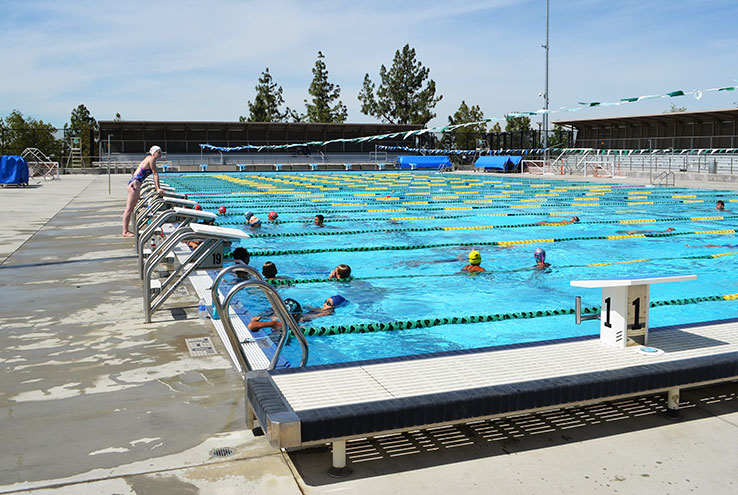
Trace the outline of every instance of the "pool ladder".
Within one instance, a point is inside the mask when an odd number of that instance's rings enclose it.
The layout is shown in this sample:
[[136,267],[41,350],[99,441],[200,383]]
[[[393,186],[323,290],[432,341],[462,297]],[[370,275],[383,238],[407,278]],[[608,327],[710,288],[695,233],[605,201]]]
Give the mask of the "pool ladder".
[[[308,358],[308,347],[307,342],[297,322],[286,307],[282,299],[274,287],[267,283],[259,272],[250,266],[238,262],[225,268],[219,272],[210,288],[214,307],[220,317],[230,344],[234,350],[243,372],[252,371],[242,347],[233,327],[228,309],[233,298],[239,291],[249,287],[259,287],[265,295],[278,319],[282,322],[282,329],[281,336],[274,354],[267,369],[271,370],[276,367],[279,357],[285,345],[290,332],[294,334],[300,344],[302,355],[299,366],[302,367],[306,365]],[[225,275],[238,272],[245,273],[249,278],[234,285],[221,302],[218,287]]]

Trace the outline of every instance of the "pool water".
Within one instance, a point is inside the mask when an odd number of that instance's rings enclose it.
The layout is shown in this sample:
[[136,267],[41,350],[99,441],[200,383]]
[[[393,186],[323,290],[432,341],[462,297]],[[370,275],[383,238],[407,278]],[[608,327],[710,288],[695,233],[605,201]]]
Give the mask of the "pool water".
[[[279,286],[281,297],[297,299],[304,307],[321,305],[326,298],[337,293],[349,300],[332,314],[303,323],[306,328],[367,329],[368,324],[571,309],[578,294],[584,306],[599,306],[600,290],[570,287],[571,280],[697,274],[697,281],[653,285],[650,301],[687,300],[738,293],[738,282],[731,269],[738,258],[737,246],[738,198],[734,192],[560,182],[514,177],[446,175],[414,172],[314,173],[167,175],[167,181],[200,203],[204,210],[217,212],[219,205],[228,207],[216,224],[240,228],[254,236],[241,244],[252,253],[251,265],[259,269],[266,260],[276,263],[280,276],[292,280]],[[437,324],[422,328],[309,336],[310,365],[455,350],[594,334],[600,331],[596,321],[575,325],[573,314],[461,324]],[[738,303],[734,299],[653,307],[650,311],[650,327],[735,317]],[[262,295],[241,291],[239,304],[253,315],[266,311],[267,304]],[[460,272],[471,249],[479,250],[486,273],[471,274]],[[352,266],[352,281],[326,281],[331,270],[340,263]],[[545,248],[550,269],[534,270],[533,250]],[[260,229],[246,227],[243,214],[250,210],[264,221]],[[291,362],[299,361],[299,346],[290,341],[283,355]],[[313,226],[314,214],[325,215],[325,227]],[[725,200],[727,211],[716,211],[715,200]],[[280,214],[277,222],[266,221],[269,210]],[[577,215],[580,223],[561,223]],[[630,230],[653,231],[628,234]]]

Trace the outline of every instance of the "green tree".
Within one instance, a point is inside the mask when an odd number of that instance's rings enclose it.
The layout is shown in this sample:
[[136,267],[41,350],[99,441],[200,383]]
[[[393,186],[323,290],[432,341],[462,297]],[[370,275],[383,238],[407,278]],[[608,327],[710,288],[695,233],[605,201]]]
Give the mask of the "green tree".
[[[477,149],[477,139],[484,139],[487,131],[485,123],[462,127],[449,132],[444,136],[451,145],[457,149]],[[453,125],[480,121],[484,119],[483,113],[481,109],[478,105],[469,106],[462,100],[459,108],[453,115],[448,117],[449,124]]]
[[24,117],[20,111],[14,109],[4,120],[0,118],[0,154],[9,154],[20,155],[27,148],[37,148],[51,158],[60,159],[62,151],[62,142],[55,137],[56,128],[52,125],[41,120],[37,121],[31,117]]
[[358,98],[362,104],[361,112],[390,123],[397,124],[419,124],[424,125],[437,115],[431,111],[442,98],[442,95],[436,96],[435,82],[428,78],[430,69],[424,67],[415,57],[415,50],[406,44],[401,50],[396,51],[392,66],[389,72],[383,64],[380,69],[381,82],[378,88],[370,79],[369,74],[365,74],[363,86]]
[[506,116],[506,124],[505,131],[507,132],[530,131],[530,118],[523,116],[518,117],[510,116]]
[[549,135],[549,147],[565,147],[569,146],[570,142],[570,131],[567,131],[562,125],[555,124],[553,130],[553,134]]
[[664,111],[663,113],[673,113],[686,112],[688,108],[684,107],[678,107],[674,104],[672,103],[669,110]]
[[311,102],[305,101],[307,112],[305,118],[308,122],[325,123],[342,123],[346,121],[347,117],[347,107],[339,100],[340,96],[340,86],[328,82],[328,73],[322,52],[318,50],[318,56],[312,71],[314,76],[308,91],[312,98]]
[[288,109],[282,113],[278,107],[284,104],[283,91],[282,87],[277,85],[273,80],[268,67],[267,67],[258,80],[258,84],[255,86],[256,94],[254,102],[248,101],[249,117],[242,116],[238,119],[242,122],[280,122],[285,121],[287,117],[295,114]]
[[69,124],[65,124],[64,129],[64,136],[65,146],[69,146],[71,142],[71,137],[79,137],[81,141],[82,156],[91,158],[97,155],[97,151],[94,145],[94,137],[98,131],[98,124],[84,104],[80,104],[79,106],[72,110]]

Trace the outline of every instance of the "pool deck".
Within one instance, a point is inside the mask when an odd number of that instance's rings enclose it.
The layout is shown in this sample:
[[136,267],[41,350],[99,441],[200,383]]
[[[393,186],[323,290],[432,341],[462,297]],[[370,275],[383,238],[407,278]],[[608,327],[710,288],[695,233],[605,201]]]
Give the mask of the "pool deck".
[[[738,384],[733,383],[682,392],[681,417],[675,421],[663,414],[664,402],[653,397],[395,435],[349,445],[349,457],[354,474],[338,481],[325,474],[331,457],[324,447],[289,453],[270,447],[265,437],[255,437],[245,427],[244,388],[211,324],[198,321],[194,289],[182,286],[148,325],[143,323],[141,284],[137,274],[132,240],[119,237],[126,176],[112,176],[112,194],[108,193],[108,176],[74,175],[22,189],[0,189],[0,207],[4,213],[0,243],[0,361],[3,365],[0,399],[0,493],[70,494],[89,493],[149,494],[186,493],[484,493],[729,493],[737,491]],[[218,354],[190,358],[185,338],[211,336]],[[738,182],[677,182],[677,186],[738,190]],[[232,448],[235,454],[221,459],[210,454],[215,448]],[[644,179],[625,179],[618,183],[642,184]],[[541,180],[557,180],[561,177],[545,176]]]

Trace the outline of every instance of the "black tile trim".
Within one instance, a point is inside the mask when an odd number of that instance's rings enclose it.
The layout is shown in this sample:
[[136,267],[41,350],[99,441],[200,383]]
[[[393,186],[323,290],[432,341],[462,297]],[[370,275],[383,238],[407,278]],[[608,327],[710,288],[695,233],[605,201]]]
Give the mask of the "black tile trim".
[[616,396],[689,385],[709,381],[738,377],[738,352],[720,354],[682,360],[642,365],[619,369],[565,376],[413,397],[299,411],[295,412],[301,423],[302,443],[397,429],[407,429],[424,425],[457,421],[485,416],[556,406],[584,401],[604,399]]

